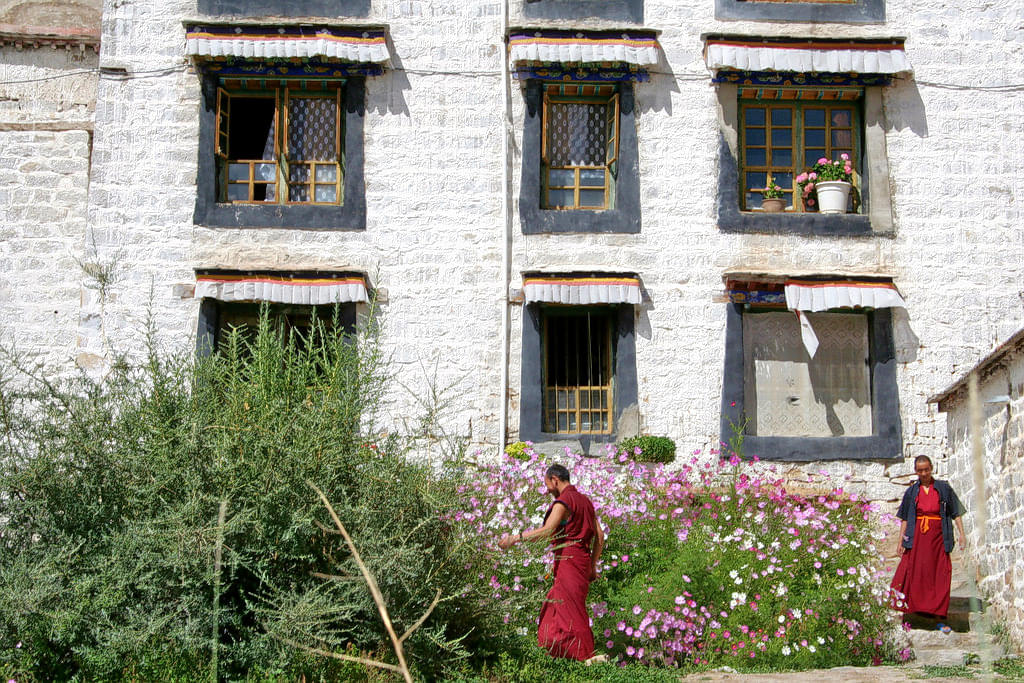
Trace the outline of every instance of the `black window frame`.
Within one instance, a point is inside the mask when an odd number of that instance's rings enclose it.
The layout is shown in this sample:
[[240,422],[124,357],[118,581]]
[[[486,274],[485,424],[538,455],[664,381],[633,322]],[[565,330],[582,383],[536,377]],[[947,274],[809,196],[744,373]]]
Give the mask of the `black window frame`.
[[[809,462],[831,460],[872,460],[889,461],[903,458],[902,429],[891,309],[836,309],[837,312],[855,312],[868,316],[869,352],[871,367],[872,435],[859,437],[800,437],[743,435],[743,455],[768,460]],[[734,437],[734,428],[743,424],[745,413],[743,316],[748,304],[730,303],[727,307],[722,399],[721,404],[720,437],[723,444],[729,444]]]
[[638,150],[635,115],[634,87],[631,81],[619,82],[619,130],[618,165],[613,208],[604,210],[568,209],[542,209],[542,194],[544,190],[542,179],[543,112],[544,108],[543,80],[530,78],[525,81],[525,110],[522,149],[522,162],[519,207],[522,234],[569,233],[639,233],[641,228]]
[[884,23],[886,19],[885,0],[853,0],[849,2],[795,2],[744,0],[715,0],[715,18],[719,20],[770,21],[865,24]]
[[212,298],[202,298],[200,305],[196,344],[197,353],[201,356],[206,356],[219,350],[224,340],[223,335],[227,332],[223,319],[226,313],[246,312],[250,317],[254,312],[258,315],[260,309],[264,304],[268,306],[270,315],[277,317],[286,317],[296,311],[308,316],[311,321],[314,317],[324,323],[333,322],[334,306],[338,306],[338,321],[341,326],[341,333],[353,339],[356,332],[357,316],[357,304],[353,302],[317,305],[307,304],[282,304],[256,301],[246,302],[227,302]]
[[569,308],[581,311],[588,308],[599,308],[610,313],[614,326],[612,333],[613,356],[612,360],[613,370],[612,423],[611,432],[606,434],[584,433],[554,433],[544,431],[543,414],[543,318],[546,309],[557,305],[532,302],[523,307],[522,355],[521,372],[519,439],[536,442],[553,441],[579,442],[586,453],[592,444],[613,443],[617,441],[624,413],[629,410],[636,410],[638,391],[636,367],[635,324],[635,306],[630,304],[599,304],[588,306],[559,307],[564,310]]
[[194,224],[212,227],[263,228],[299,228],[348,231],[366,229],[366,209],[364,169],[365,76],[346,76],[342,98],[344,178],[342,204],[245,204],[220,202],[216,154],[217,116],[217,93],[221,78],[215,73],[203,72],[199,130],[199,150]]
[[198,12],[203,15],[214,16],[239,16],[248,17],[263,16],[286,17],[368,17],[371,10],[371,0],[306,0],[299,2],[292,0],[198,0],[197,5]]
[[644,0],[523,0],[523,14],[525,18],[548,19],[554,20],[594,18],[642,24],[644,20]]

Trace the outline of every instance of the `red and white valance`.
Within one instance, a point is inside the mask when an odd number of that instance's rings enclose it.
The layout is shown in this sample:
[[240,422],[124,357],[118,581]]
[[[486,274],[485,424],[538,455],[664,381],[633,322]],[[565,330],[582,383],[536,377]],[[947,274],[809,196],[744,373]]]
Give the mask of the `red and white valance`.
[[303,305],[319,305],[368,301],[366,281],[362,275],[350,275],[334,277],[324,276],[312,276],[306,277],[264,273],[248,274],[198,274],[195,291],[195,298],[210,298],[226,302],[249,301]]
[[826,73],[885,74],[911,73],[913,70],[905,53],[902,40],[880,41],[837,41],[803,40],[777,41],[725,39],[707,38],[705,46],[705,61],[710,70],[764,71]]
[[624,276],[589,277],[543,276],[524,277],[524,299],[526,303],[539,302],[575,305],[610,304],[640,304],[642,300],[639,278]]
[[528,30],[512,31],[509,36],[510,62],[581,63],[603,63],[616,62],[649,67],[658,63],[658,44],[654,32],[574,31],[544,30]]
[[802,341],[810,357],[814,357],[819,344],[817,336],[807,316],[802,312],[816,312],[846,308],[905,308],[905,303],[893,284],[889,282],[847,281],[810,281],[788,280],[784,286],[786,305],[788,309],[795,311],[800,324]]
[[190,56],[208,58],[278,59],[318,59],[365,63],[384,63],[390,59],[385,29],[296,26],[265,26],[193,25],[186,28],[186,51]]

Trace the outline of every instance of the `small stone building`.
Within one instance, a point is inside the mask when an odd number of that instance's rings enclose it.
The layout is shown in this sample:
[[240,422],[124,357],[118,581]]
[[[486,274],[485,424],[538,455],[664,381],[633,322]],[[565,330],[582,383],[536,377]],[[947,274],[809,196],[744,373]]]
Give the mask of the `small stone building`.
[[[971,544],[970,556],[978,574],[978,584],[998,622],[1005,625],[1017,648],[1024,649],[1024,554],[1020,546],[1024,537],[1024,388],[1024,329],[1007,340],[950,386],[929,400],[946,416],[948,457],[938,476],[948,478],[967,506],[976,512],[964,517],[965,529]],[[967,381],[972,372],[978,377],[979,399],[981,406],[984,491],[979,492],[975,484],[971,420]],[[980,543],[982,531],[979,527],[976,501],[985,500],[984,546]]]

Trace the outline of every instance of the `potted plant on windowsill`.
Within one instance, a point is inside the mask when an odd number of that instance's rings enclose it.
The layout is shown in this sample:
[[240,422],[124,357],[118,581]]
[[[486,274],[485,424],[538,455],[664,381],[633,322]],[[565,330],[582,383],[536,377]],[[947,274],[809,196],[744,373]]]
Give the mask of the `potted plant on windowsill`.
[[819,212],[827,214],[846,213],[852,184],[853,168],[848,154],[842,153],[839,160],[830,160],[823,157],[807,172],[799,174],[795,179],[800,188],[805,208],[812,210],[816,205]]
[[782,212],[785,208],[786,204],[783,191],[775,182],[769,173],[766,186],[762,191],[762,198],[761,207],[764,212],[769,213],[773,213]]

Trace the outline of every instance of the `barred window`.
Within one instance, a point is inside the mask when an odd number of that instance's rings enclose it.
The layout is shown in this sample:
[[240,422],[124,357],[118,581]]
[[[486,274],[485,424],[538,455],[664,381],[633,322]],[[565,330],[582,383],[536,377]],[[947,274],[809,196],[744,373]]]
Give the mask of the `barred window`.
[[342,112],[341,101],[344,82],[328,80],[275,81],[270,79],[235,79],[223,82],[218,90],[216,149],[219,198],[221,202],[241,203],[312,204],[343,204]]
[[543,310],[543,411],[545,432],[567,434],[607,434],[612,432],[613,380],[613,311],[608,307],[569,307],[553,306]]
[[548,84],[544,86],[542,172],[544,183],[542,207],[549,209],[586,209],[597,210],[613,208],[614,186],[617,169],[619,130],[619,95],[615,84]]
[[802,89],[778,87],[741,87],[740,92],[741,151],[740,174],[740,198],[742,210],[759,210],[769,175],[783,191],[788,211],[814,210],[804,206],[795,177],[812,166],[821,158],[839,159],[841,154],[848,154],[854,165],[854,187],[859,186],[862,137],[858,101],[862,92],[858,89]]

